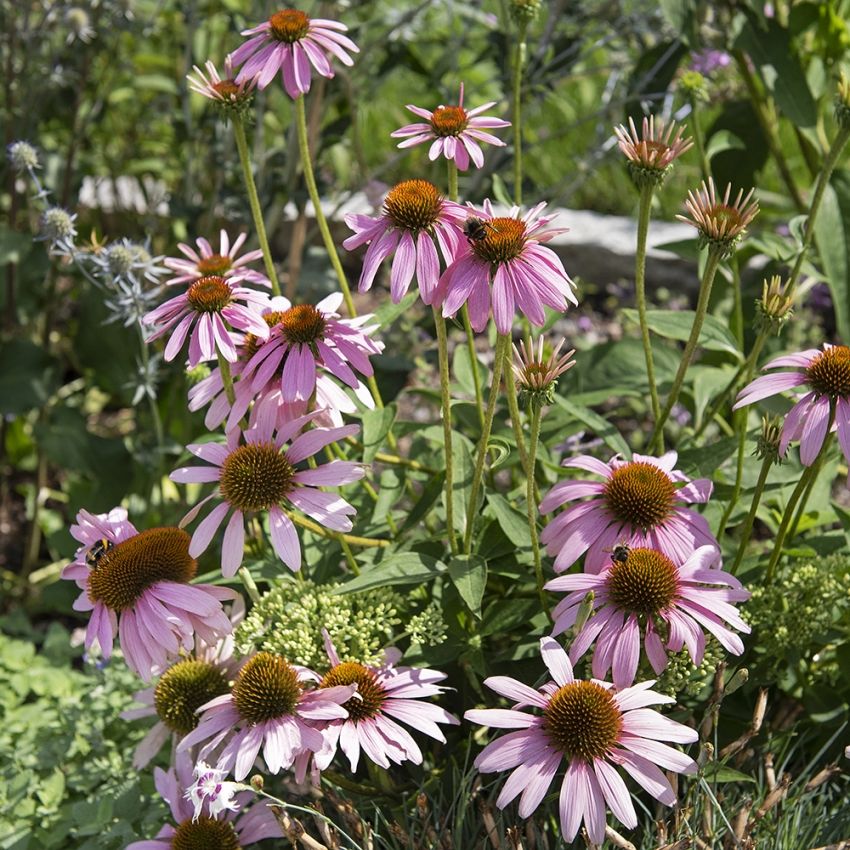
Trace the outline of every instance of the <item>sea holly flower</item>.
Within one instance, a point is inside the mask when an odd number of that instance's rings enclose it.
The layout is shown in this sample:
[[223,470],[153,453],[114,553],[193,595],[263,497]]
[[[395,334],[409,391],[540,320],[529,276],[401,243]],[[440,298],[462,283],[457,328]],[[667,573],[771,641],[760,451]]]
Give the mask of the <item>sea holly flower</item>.
[[495,100],[470,110],[463,108],[464,87],[461,82],[458,105],[441,105],[432,111],[410,104],[405,108],[426,121],[406,125],[392,132],[391,137],[405,139],[398,144],[398,148],[406,148],[430,141],[429,159],[433,161],[441,155],[454,162],[462,172],[469,167],[470,159],[477,169],[483,167],[483,153],[478,142],[484,142],[496,146],[504,146],[504,142],[486,130],[510,127],[510,122],[481,114],[496,106]]
[[837,431],[839,443],[845,458],[850,462],[850,347],[825,343],[822,350],[812,349],[774,359],[764,366],[764,370],[790,366],[791,370],[758,377],[739,393],[734,409],[741,407],[794,388],[804,387],[805,393],[785,416],[779,446],[779,456],[784,455],[790,442],[800,440],[800,458],[803,465],[812,466],[825,442],[828,430]]
[[[601,845],[605,839],[606,805],[626,827],[635,828],[638,822],[632,800],[618,767],[630,776],[653,797],[668,806],[676,805],[676,796],[662,769],[678,773],[695,774],[698,765],[689,757],[661,741],[685,744],[698,740],[698,732],[665,717],[646,706],[675,702],[674,698],[651,691],[653,680],[615,691],[609,683],[575,679],[571,662],[562,648],[550,637],[540,640],[541,655],[553,679],[538,690],[502,675],[485,679],[485,686],[515,703],[512,709],[469,710],[464,719],[486,726],[516,730],[490,743],[477,757],[474,765],[483,773],[512,771],[495,803],[501,810],[520,794],[519,816],[526,819],[539,807],[564,760],[567,767],[561,783],[559,807],[561,829],[565,842],[573,841],[583,820],[591,842]],[[539,709],[539,715],[520,708]]]
[[519,207],[512,207],[507,216],[495,216],[490,201],[485,201],[483,213],[471,207],[468,215],[481,221],[485,233],[475,238],[469,237],[461,246],[440,280],[434,300],[446,317],[454,316],[464,304],[468,304],[471,325],[478,333],[484,329],[490,316],[491,305],[496,328],[500,334],[509,334],[517,308],[535,325],[542,326],[545,322],[544,304],[561,313],[566,310],[568,302],[577,304],[573,284],[556,253],[543,244],[567,229],[548,226],[554,217],[541,215],[547,204],[540,203],[521,216]]
[[357,432],[357,425],[329,429],[317,428],[298,433],[318,414],[314,412],[298,418],[277,429],[273,421],[259,419],[256,426],[243,432],[237,429],[228,432],[226,444],[212,442],[188,445],[188,450],[209,465],[180,468],[171,473],[171,479],[180,483],[218,482],[216,491],[196,505],[181,521],[184,526],[193,520],[208,501],[215,500],[219,502],[196,528],[188,550],[195,558],[208,548],[213,536],[229,514],[222,545],[222,572],[225,577],[232,577],[242,564],[246,514],[268,513],[272,546],[282,561],[294,572],[301,567],[300,543],[292,521],[283,506],[297,507],[325,527],[344,532],[351,531],[354,508],[337,494],[317,489],[323,486],[341,486],[362,478],[365,470],[361,464],[337,460],[309,469],[297,469],[297,465],[320,452],[329,444]]
[[[163,826],[155,838],[131,843],[125,850],[174,850],[178,848],[204,848],[208,850],[234,850],[270,838],[282,838],[282,831],[270,809],[264,804],[251,805],[254,795],[249,789],[240,793],[233,787],[234,783],[222,783],[228,805],[221,805],[221,794],[213,797],[206,785],[201,789],[199,785],[203,777],[196,768],[194,780],[191,760],[184,754],[178,753],[175,766],[166,771],[155,767],[154,778],[156,789],[169,806],[174,822]],[[204,794],[198,806],[197,798],[202,790]],[[191,800],[186,797],[191,793]]]
[[369,337],[377,326],[364,327],[372,318],[371,314],[343,320],[338,312],[343,299],[342,293],[334,293],[316,304],[293,305],[284,297],[274,298],[263,317],[270,331],[267,341],[253,340],[255,352],[240,373],[240,382],[250,382],[251,391],[258,393],[272,383],[279,385],[283,402],[308,401],[316,389],[317,373],[322,370],[331,374],[351,388],[361,386],[356,373],[370,378],[374,373],[369,357],[381,352],[384,346]]
[[231,633],[231,623],[222,608],[222,601],[236,598],[234,591],[218,586],[189,584],[197,571],[197,563],[189,553],[189,535],[181,529],[170,527],[148,529],[140,532],[128,521],[126,509],[116,508],[107,514],[95,515],[83,510],[78,513],[76,524],[71,527],[71,534],[81,545],[73,562],[63,570],[62,578],[75,581],[82,592],[74,604],[75,611],[92,611],[86,634],[85,645],[88,650],[96,640],[104,657],[109,659],[116,634],[129,667],[147,682],[154,673],[164,670],[182,649],[189,651],[194,647],[196,634],[209,643],[215,643],[219,637]]
[[[196,635],[194,651],[178,660],[162,673],[156,685],[133,694],[140,707],[128,709],[121,713],[122,719],[129,720],[153,716],[158,719],[135,749],[132,765],[138,770],[145,768],[171,738],[176,745],[180,738],[195,728],[198,722],[197,709],[215,697],[227,693],[240,664],[239,660],[233,657],[234,640],[232,632],[211,646]],[[246,608],[240,595],[233,603],[229,618],[233,629],[242,621]]]
[[220,76],[213,62],[209,60],[205,63],[205,71],[197,66],[193,66],[194,75],[187,75],[190,89],[196,93],[211,100],[223,109],[244,110],[251,102],[256,84],[256,78],[247,79],[237,83],[233,76],[231,60],[229,56],[225,61],[224,77]]
[[381,263],[393,256],[390,282],[391,298],[397,304],[405,295],[415,274],[423,302],[431,305],[440,275],[439,247],[446,265],[451,262],[462,240],[462,226],[466,218],[465,208],[444,198],[433,183],[420,179],[402,181],[390,190],[384,201],[382,215],[375,217],[359,214],[350,214],[345,217],[346,224],[356,232],[342,243],[348,251],[368,243],[358,288],[362,292],[370,290]]
[[683,138],[684,128],[678,127],[674,121],[667,123],[660,117],[657,121],[655,116],[643,117],[641,132],[639,133],[631,116],[628,129],[622,124],[614,129],[619,148],[626,158],[629,171],[636,186],[641,189],[644,185],[658,186],[669,172],[674,161],[693,146],[693,139]]
[[593,613],[578,632],[570,647],[570,659],[574,663],[594,644],[592,674],[601,679],[612,669],[614,685],[618,688],[629,686],[634,680],[639,660],[642,630],[644,651],[656,674],[660,674],[668,664],[668,652],[679,653],[686,646],[695,666],[702,664],[706,641],[703,629],[711,633],[729,653],[740,655],[745,650],[741,640],[729,625],[748,635],[750,629],[734,608],[734,603],[747,600],[750,594],[734,576],[716,567],[720,554],[711,546],[699,547],[680,567],[664,553],[651,548],[622,546],[616,549],[616,554],[601,572],[560,576],[546,583],[547,590],[569,592],[553,611],[554,624],[553,637],[574,626],[588,591],[593,591]]
[[309,724],[314,721],[330,721],[347,718],[348,713],[343,706],[356,693],[356,684],[307,690],[306,685],[318,677],[311,671],[295,668],[281,656],[261,651],[247,661],[240,671],[230,693],[213,699],[203,707],[200,722],[178,745],[178,753],[206,741],[199,754],[202,759],[225,743],[218,757],[218,767],[228,773],[232,771],[238,782],[248,775],[262,749],[266,766],[272,775],[295,765],[297,782],[305,776],[310,756],[325,747],[325,735]]
[[197,251],[186,243],[179,243],[178,248],[184,256],[165,258],[164,265],[178,274],[166,281],[166,285],[190,284],[203,277],[214,276],[230,278],[238,274],[239,279],[268,287],[270,282],[263,274],[243,267],[262,258],[262,251],[258,249],[239,255],[239,251],[248,236],[243,232],[231,243],[227,230],[221,229],[220,234],[219,250],[215,251],[209,241],[203,237],[196,238]]
[[743,190],[739,190],[735,200],[731,201],[731,184],[728,184],[722,197],[718,195],[713,179],[709,177],[707,184],[704,180],[697,192],[689,191],[685,207],[690,216],[676,215],[678,219],[697,229],[700,247],[709,247],[723,256],[728,256],[734,249],[759,211],[758,201],[751,200],[754,192],[753,188],[744,197]]
[[565,467],[581,469],[603,477],[605,481],[571,480],[555,484],[544,497],[540,506],[541,513],[548,513],[560,506],[587,496],[592,498],[569,507],[548,524],[541,534],[541,540],[555,559],[555,572],[564,571],[586,553],[585,571],[598,573],[609,563],[611,549],[622,541],[632,546],[656,549],[683,564],[694,550],[705,545],[719,551],[719,547],[705,519],[686,505],[707,502],[714,486],[708,479],[691,480],[675,467],[678,453],[671,451],[658,458],[634,453],[632,461],[624,461],[615,455],[607,464],[589,455],[581,455],[561,463]]
[[199,278],[182,294],[170,299],[143,317],[144,324],[159,326],[145,341],[149,343],[172,331],[163,355],[166,361],[173,360],[182,349],[191,329],[188,358],[189,368],[194,368],[202,361],[216,359],[219,352],[228,362],[234,362],[237,357],[234,341],[226,325],[225,320],[234,328],[255,334],[264,340],[268,335],[268,327],[259,313],[268,302],[268,295],[239,285],[246,277],[241,273],[228,278],[216,274]]
[[322,76],[331,79],[334,75],[328,53],[347,66],[354,65],[349,53],[358,53],[359,49],[344,33],[348,28],[339,22],[325,19],[312,19],[300,9],[286,8],[273,13],[267,22],[243,31],[240,35],[252,37],[227,57],[234,66],[242,65],[235,82],[240,84],[255,78],[257,87],[261,90],[266,88],[280,70],[284,88],[294,100],[310,91],[312,77],[311,67]]
[[330,721],[322,726],[326,747],[314,757],[320,771],[329,766],[339,746],[348,758],[352,771],[356,771],[361,751],[373,762],[385,768],[408,761],[421,765],[423,757],[418,745],[398,720],[443,743],[447,742],[438,724],[459,725],[457,718],[438,706],[422,700],[443,693],[446,689],[436,683],[446,679],[445,673],[426,669],[394,666],[401,654],[394,648],[386,651],[384,665],[375,666],[349,661],[341,661],[327,631],[322,629],[324,642],[331,668],[318,682],[321,688],[356,685],[356,694],[343,704],[349,717]]

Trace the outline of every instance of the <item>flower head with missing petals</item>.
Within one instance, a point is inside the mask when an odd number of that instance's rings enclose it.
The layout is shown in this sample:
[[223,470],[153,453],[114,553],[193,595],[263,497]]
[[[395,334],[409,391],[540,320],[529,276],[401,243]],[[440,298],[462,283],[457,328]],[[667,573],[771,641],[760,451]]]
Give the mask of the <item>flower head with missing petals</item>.
[[615,128],[619,148],[626,158],[630,175],[638,188],[660,185],[671,169],[674,161],[693,146],[693,139],[683,137],[684,127],[679,127],[672,121],[665,125],[664,119],[653,116],[643,118],[642,129],[639,134],[632,118],[629,118],[629,129],[622,124]]
[[[625,826],[635,828],[638,822],[631,796],[617,767],[633,778],[641,787],[665,805],[676,805],[676,795],[661,769],[688,774],[696,773],[696,763],[683,753],[661,741],[685,744],[698,740],[697,732],[646,707],[676,700],[650,690],[653,680],[615,691],[608,682],[575,679],[569,657],[551,637],[540,640],[541,655],[553,679],[537,690],[509,677],[495,676],[484,681],[488,687],[516,704],[512,709],[467,710],[465,719],[486,726],[516,730],[490,743],[477,757],[474,765],[483,773],[512,771],[498,797],[497,806],[502,809],[520,794],[519,816],[527,819],[542,802],[564,761],[567,767],[561,782],[559,809],[563,840],[571,843],[583,821],[591,841],[601,845],[605,839],[606,805]],[[528,713],[525,708],[538,709],[539,714]]]
[[541,335],[537,340],[536,353],[533,341],[527,340],[513,345],[514,351],[513,369],[521,398],[529,404],[552,404],[558,378],[576,364],[572,359],[575,349],[570,350],[564,354],[559,354],[566,341],[562,338],[548,356],[544,357],[544,339]]
[[243,36],[251,37],[227,58],[235,66],[242,66],[235,81],[239,85],[255,78],[258,89],[265,89],[280,71],[285,91],[295,100],[310,91],[313,70],[329,79],[335,75],[328,56],[334,57],[347,66],[354,65],[349,53],[359,53],[359,48],[344,34],[348,28],[337,21],[311,18],[300,9],[286,8],[274,12],[266,22],[241,32]]
[[348,251],[368,243],[359,283],[360,292],[369,290],[381,263],[394,255],[390,280],[391,298],[397,304],[406,294],[415,274],[423,302],[431,305],[440,278],[440,262],[437,245],[446,264],[451,263],[462,241],[462,225],[466,218],[465,208],[444,198],[433,183],[420,179],[402,181],[389,191],[384,201],[382,215],[375,217],[359,214],[346,215],[346,224],[356,232],[342,243]]
[[190,89],[196,93],[211,100],[218,106],[227,111],[244,112],[251,104],[257,81],[253,78],[239,82],[234,79],[230,57],[225,60],[224,76],[222,77],[211,60],[207,61],[203,69],[193,65],[194,75],[187,75]]
[[259,420],[255,426],[243,432],[238,429],[228,432],[226,444],[211,442],[188,446],[189,451],[209,465],[178,468],[169,477],[180,483],[217,482],[217,491],[204,499],[183,518],[182,526],[192,521],[206,502],[214,498],[218,503],[196,528],[188,549],[195,558],[207,549],[215,533],[230,513],[222,544],[222,572],[225,577],[234,576],[243,561],[246,516],[258,513],[268,516],[272,546],[282,561],[295,572],[301,567],[301,547],[294,525],[284,508],[297,507],[324,527],[343,532],[351,531],[354,508],[337,494],[318,489],[324,486],[341,486],[363,478],[364,470],[361,464],[337,460],[309,469],[299,469],[298,465],[334,442],[359,431],[356,425],[328,429],[316,428],[298,433],[318,415],[317,411],[293,420],[276,430],[274,420]]
[[603,678],[611,669],[615,686],[621,688],[631,685],[637,670],[641,647],[640,632],[644,632],[643,649],[655,673],[660,674],[668,664],[668,652],[678,653],[686,646],[695,666],[702,662],[706,641],[703,629],[711,633],[729,653],[740,655],[744,649],[741,639],[729,626],[747,634],[751,631],[731,603],[745,601],[750,595],[732,575],[716,567],[720,555],[714,547],[704,546],[697,549],[680,565],[658,550],[641,546],[633,547],[618,545],[617,554],[601,572],[560,576],[547,583],[546,590],[569,592],[554,610],[554,637],[574,626],[588,592],[593,591],[593,615],[581,626],[570,648],[570,659],[575,664],[595,641],[592,668],[594,677]]
[[751,200],[755,189],[751,189],[744,197],[743,190],[739,190],[735,200],[731,201],[732,186],[728,184],[722,198],[717,192],[713,179],[709,178],[708,183],[704,181],[697,192],[689,191],[685,206],[690,216],[676,215],[678,219],[697,229],[700,247],[715,251],[722,257],[730,255],[759,211],[758,200]]
[[461,82],[458,105],[441,105],[432,111],[410,104],[405,108],[426,121],[406,125],[392,132],[391,137],[405,139],[398,144],[398,148],[407,148],[430,141],[429,160],[436,160],[440,155],[455,162],[459,170],[466,171],[471,161],[476,168],[483,167],[483,153],[479,143],[484,142],[496,146],[504,146],[505,143],[487,131],[510,126],[510,122],[496,118],[483,116],[483,113],[495,106],[496,102],[489,102],[470,110],[463,108],[464,87]]
[[563,572],[586,552],[585,571],[598,573],[610,563],[609,551],[622,540],[630,541],[632,545],[656,548],[669,557],[684,562],[696,548],[706,545],[717,551],[719,547],[704,517],[690,508],[688,504],[708,502],[713,485],[708,479],[691,480],[675,467],[677,454],[671,451],[658,458],[635,453],[629,462],[614,456],[607,464],[589,455],[580,455],[563,462],[563,466],[581,469],[603,476],[604,482],[585,480],[567,480],[554,485],[541,502],[540,513],[547,513],[559,506],[590,496],[590,501],[581,501],[566,509],[548,524],[541,534],[541,541],[555,558],[555,572]]
[[850,347],[825,343],[822,350],[812,349],[776,358],[764,366],[765,370],[789,366],[792,370],[762,376],[754,380],[739,393],[734,410],[788,390],[803,386],[805,393],[785,416],[778,451],[783,457],[791,441],[800,440],[800,460],[804,466],[810,466],[815,462],[826,438],[828,430],[837,431],[838,440],[845,458],[850,462]]
[[479,333],[486,327],[491,311],[499,334],[509,334],[517,309],[537,327],[545,323],[544,305],[563,313],[569,303],[577,304],[573,284],[556,253],[544,244],[567,229],[550,227],[553,216],[542,216],[546,203],[541,203],[521,215],[519,206],[511,208],[506,216],[496,216],[490,201],[485,201],[482,212],[469,206],[467,215],[478,220],[484,232],[467,238],[440,279],[434,300],[446,317],[454,316],[464,304],[468,305],[472,328]]

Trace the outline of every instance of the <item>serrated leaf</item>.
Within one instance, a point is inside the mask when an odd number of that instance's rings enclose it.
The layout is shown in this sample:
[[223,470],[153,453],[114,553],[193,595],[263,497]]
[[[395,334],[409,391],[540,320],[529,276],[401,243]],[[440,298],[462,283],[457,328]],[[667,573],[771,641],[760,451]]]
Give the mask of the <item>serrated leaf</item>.
[[376,565],[363,570],[360,575],[353,578],[335,590],[334,595],[355,592],[377,587],[396,586],[419,584],[433,580],[447,569],[443,562],[431,556],[416,552],[401,552],[389,556]]
[[396,404],[392,403],[384,407],[365,411],[362,418],[363,424],[363,443],[364,447],[363,456],[364,463],[371,464],[384,442],[395,420],[397,409]]
[[480,619],[481,615],[481,604],[486,586],[487,572],[486,561],[477,554],[456,556],[450,560],[448,567],[448,573],[461,598],[473,614]]
[[[685,342],[689,338],[695,317],[695,312],[688,310],[648,310],[647,315],[647,323],[650,330],[665,338]],[[739,361],[742,356],[730,331],[720,320],[713,316],[706,315],[699,336],[699,346],[708,350],[722,351],[734,355]],[[626,308],[622,310],[624,316],[635,323],[639,322],[637,309]]]

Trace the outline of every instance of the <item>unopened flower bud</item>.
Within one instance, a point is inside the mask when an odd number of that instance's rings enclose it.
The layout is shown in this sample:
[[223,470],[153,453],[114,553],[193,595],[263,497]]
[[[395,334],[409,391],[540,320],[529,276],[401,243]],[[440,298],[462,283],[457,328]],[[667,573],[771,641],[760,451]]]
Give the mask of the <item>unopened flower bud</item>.
[[683,96],[690,101],[699,102],[707,102],[711,99],[706,78],[702,73],[696,70],[687,70],[681,74],[678,81],[679,89]]
[[7,149],[7,153],[8,159],[14,171],[21,174],[40,167],[37,150],[26,141],[19,140],[10,144]]
[[706,741],[702,743],[697,759],[697,765],[699,770],[704,769],[707,764],[713,759],[714,753],[714,746],[710,742]]
[[584,627],[593,611],[595,595],[594,591],[590,590],[586,594],[579,607],[575,624],[574,625],[574,634],[578,634]]
[[837,124],[843,129],[850,129],[850,81],[842,71],[837,87],[835,102],[835,119]]
[[262,775],[258,774],[254,774],[249,781],[252,788],[257,791],[262,791],[264,788],[264,779]]
[[762,429],[757,439],[756,448],[754,454],[761,459],[770,458],[774,464],[779,464],[783,461],[779,452],[779,448],[782,428],[782,420],[778,417],[769,418],[765,415],[762,419]]
[[769,332],[778,334],[793,312],[793,298],[788,294],[788,283],[783,284],[780,276],[775,275],[768,280],[764,279],[762,297],[756,301],[755,325],[758,330],[765,330]]
[[747,682],[749,677],[749,673],[747,668],[738,668],[726,684],[724,690],[724,696],[727,696],[735,692]]
[[509,5],[509,11],[513,20],[518,26],[522,28],[526,27],[536,19],[540,11],[542,4],[542,0],[510,0]]
[[560,340],[548,357],[544,356],[544,338],[539,336],[536,347],[531,341],[525,341],[514,347],[513,369],[521,400],[529,406],[536,405],[540,407],[553,402],[558,378],[576,364],[571,358],[576,351],[573,349],[560,356],[565,340]]

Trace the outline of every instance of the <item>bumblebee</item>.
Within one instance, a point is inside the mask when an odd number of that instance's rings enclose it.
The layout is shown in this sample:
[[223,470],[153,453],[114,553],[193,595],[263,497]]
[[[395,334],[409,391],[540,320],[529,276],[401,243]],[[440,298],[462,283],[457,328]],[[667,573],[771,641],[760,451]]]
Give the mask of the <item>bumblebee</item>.
[[630,547],[624,543],[615,545],[611,551],[611,558],[614,563],[625,563],[628,559],[630,551]]
[[491,223],[470,215],[465,221],[462,229],[470,245],[482,241],[487,237],[487,229],[495,229]]
[[100,560],[107,552],[113,548],[115,544],[106,538],[100,538],[87,550],[86,557],[86,564],[92,568],[96,568]]

